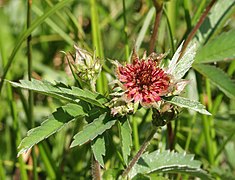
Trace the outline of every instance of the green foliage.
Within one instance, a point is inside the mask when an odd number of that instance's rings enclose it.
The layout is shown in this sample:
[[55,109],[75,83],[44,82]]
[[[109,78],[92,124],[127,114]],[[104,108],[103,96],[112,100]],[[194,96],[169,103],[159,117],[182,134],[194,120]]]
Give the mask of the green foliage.
[[105,114],[102,114],[96,119],[92,122],[88,124],[85,126],[84,127],[82,131],[78,133],[73,137],[74,139],[70,147],[74,147],[80,145],[82,145],[90,140],[92,140],[97,137],[97,136],[102,134],[105,130],[109,129],[115,124],[116,120],[116,118],[110,118],[110,117],[107,113],[103,113]]
[[217,1],[204,21],[197,32],[195,38],[193,39],[197,40],[200,45],[204,44],[218,31],[222,28],[223,23],[225,23],[225,20],[232,14],[235,7],[235,2],[230,0],[226,0],[222,1]]
[[105,141],[103,136],[101,136],[103,135],[99,136],[93,141],[92,142],[92,146],[91,144],[92,151],[94,154],[95,159],[99,162],[99,163],[104,169],[104,164],[102,155],[103,156],[105,156]]
[[220,61],[224,61],[231,60],[235,58],[235,30],[231,30],[231,31],[222,34],[208,43],[201,47],[197,52],[195,59],[195,63],[208,63]]
[[198,64],[193,67],[204,76],[211,80],[211,82],[215,84],[219,89],[225,93],[228,97],[233,98],[235,97],[235,83],[230,79],[228,75],[223,72],[222,70],[210,65]]
[[195,101],[182,97],[176,96],[171,97],[165,98],[166,101],[171,103],[175,105],[183,108],[187,108],[198,112],[202,114],[211,115],[206,109],[205,111],[205,106],[203,105],[199,102]]
[[77,87],[67,87],[66,85],[59,83],[54,85],[51,83],[47,81],[41,81],[33,79],[32,80],[32,81],[25,80],[21,80],[20,83],[12,82],[10,82],[13,86],[22,88],[30,90],[57,98],[62,100],[66,100],[75,103],[78,99],[83,100],[92,104],[100,107],[104,107],[103,105],[106,101],[106,99],[101,95],[97,93],[94,93],[88,90],[83,90]]
[[56,5],[49,9],[41,16],[36,20],[32,24],[26,31],[22,32],[22,33],[18,39],[16,44],[9,58],[7,65],[5,67],[3,76],[1,80],[0,89],[0,94],[3,84],[4,80],[9,69],[15,57],[17,52],[18,52],[20,47],[25,40],[32,32],[36,28],[41,24],[45,21],[44,20],[65,6],[73,0],[66,0],[62,1]]
[[84,111],[82,106],[78,104],[68,104],[66,105],[61,107],[56,110],[52,115],[48,117],[48,119],[44,121],[41,125],[41,126],[35,128],[28,131],[27,135],[21,142],[18,148],[19,150],[18,155],[22,154],[23,153],[29,149],[34,145],[47,138],[56,132],[57,132],[62,129],[66,125],[76,118],[78,118],[83,117],[88,114]]
[[179,173],[186,173],[192,176],[196,176],[199,177],[203,179],[210,179],[206,172],[200,168],[201,164],[201,162],[196,160],[194,160],[194,156],[189,154],[166,151],[161,152],[159,151],[153,151],[155,152],[143,154],[137,163],[129,173],[129,177],[131,178],[135,177],[138,173],[145,174],[147,174],[155,172],[163,172],[168,173],[166,172]]
[[123,158],[126,165],[128,162],[128,156],[129,156],[131,152],[132,142],[132,130],[130,126],[129,120],[127,119],[122,123],[120,123],[120,127],[121,143]]
[[194,59],[196,52],[196,48],[197,48],[195,43],[192,43],[188,45],[190,46],[186,49],[186,51],[182,57],[177,64],[176,64],[172,74],[176,79],[181,79],[191,67],[194,61]]
[[[0,125],[0,179],[18,178],[19,173],[22,180],[33,177],[35,171],[40,179],[91,179],[91,157],[95,158],[101,166],[101,171],[104,179],[118,179],[139,148],[139,144],[143,144],[147,134],[152,125],[152,111],[140,106],[132,118],[122,117],[112,117],[107,106],[110,100],[109,92],[114,91],[107,83],[115,78],[112,65],[106,59],[127,60],[130,55],[128,50],[135,46],[141,56],[147,50],[154,30],[155,10],[152,1],[125,1],[125,10],[123,4],[118,1],[97,0],[83,1],[66,0],[60,1],[32,1],[31,15],[27,13],[27,3],[22,0],[0,1],[0,20],[1,24],[0,35],[0,108]],[[198,29],[194,29],[204,10],[213,1],[186,0],[182,1],[164,1],[162,15],[158,29],[158,35],[154,49],[158,53],[163,53],[172,50],[163,61],[165,65],[171,59],[168,70],[177,80],[182,78],[191,80],[190,87],[182,97],[174,96],[165,98],[164,101],[177,106],[194,110],[202,115],[188,111],[181,111],[179,120],[170,122],[167,126],[157,132],[148,147],[151,153],[144,153],[128,174],[135,179],[194,179],[198,177],[202,179],[211,178],[200,167],[204,168],[216,179],[233,179],[235,163],[234,158],[235,137],[234,114],[235,100],[234,70],[235,72],[234,19],[235,2],[231,0],[216,1]],[[67,61],[59,51],[64,51],[74,56],[74,44],[91,52],[96,51],[103,65],[103,69],[95,87],[100,93],[90,91],[81,83],[74,81],[68,69]],[[33,66],[32,81],[22,80],[27,78],[30,64],[27,65],[27,52],[29,46],[33,47],[31,53]],[[190,41],[184,55],[179,59],[183,45],[188,36],[193,28],[196,35]],[[34,109],[28,102],[28,93],[17,88],[11,88],[10,84],[16,87],[34,91]],[[195,78],[191,79],[187,74],[193,63]],[[29,17],[33,19],[28,29],[24,28]],[[29,149],[37,144],[34,156]],[[195,99],[199,96],[199,101],[194,101],[187,99],[187,95]],[[36,159],[38,163],[32,166],[31,159]],[[31,35],[30,46],[25,40]],[[165,151],[166,147],[170,147],[176,151]],[[31,123],[35,124],[35,128],[29,130]],[[132,149],[132,137],[136,146]],[[6,78],[11,84],[3,83]],[[214,66],[204,64],[215,62]],[[194,160],[192,154],[196,154],[197,160]],[[55,112],[51,114],[52,109],[58,108]],[[26,157],[21,155],[28,150]],[[191,154],[184,154],[184,150]],[[40,93],[50,97],[41,96]],[[178,45],[178,51],[174,52]],[[175,53],[174,58],[170,56]]]

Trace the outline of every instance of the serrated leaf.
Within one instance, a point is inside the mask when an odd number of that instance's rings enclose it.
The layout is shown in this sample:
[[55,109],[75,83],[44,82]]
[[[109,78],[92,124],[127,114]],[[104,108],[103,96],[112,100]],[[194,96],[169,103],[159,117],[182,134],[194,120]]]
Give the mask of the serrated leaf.
[[235,83],[231,80],[227,74],[226,74],[220,69],[210,65],[199,64],[195,64],[193,67],[200,73],[207,78],[213,83],[223,92],[229,97],[231,98],[235,98]]
[[235,59],[235,30],[225,33],[222,34],[202,47],[197,51],[195,59],[195,63],[207,63],[219,61],[223,61]]
[[115,124],[116,120],[117,119],[110,119],[108,115],[107,117],[107,113],[105,113],[101,115],[100,114],[99,118],[95,119],[94,121],[90,123],[85,126],[84,127],[82,131],[78,133],[73,137],[74,139],[70,147],[74,147],[78,145],[81,145],[89,141],[90,140],[92,140],[97,137],[97,136],[102,134],[105,130],[109,129]]
[[176,65],[175,69],[173,70],[172,74],[175,79],[181,79],[191,67],[194,61],[194,59],[196,52],[196,43],[190,43],[187,49],[186,50],[186,51],[182,57],[178,62]]
[[30,90],[43,94],[53,97],[58,99],[65,100],[72,102],[74,102],[73,98],[61,95],[61,94],[58,93],[62,91],[55,85],[47,81],[41,81],[34,79],[30,80],[32,81],[26,80],[20,80],[20,83],[8,81],[12,86]]
[[92,142],[92,146],[91,144],[92,151],[96,160],[98,161],[100,165],[104,168],[104,164],[103,157],[101,156],[105,156],[105,141],[103,136],[102,135],[98,137],[93,141]]
[[29,149],[34,145],[47,138],[61,129],[67,124],[76,118],[85,116],[88,115],[84,112],[83,107],[77,104],[68,104],[59,108],[41,124],[41,126],[32,129],[28,131],[27,135],[21,142],[18,148],[19,149],[18,154],[19,155],[23,153]]
[[72,94],[73,94],[78,97],[78,98],[91,103],[92,104],[96,105],[100,107],[104,107],[104,105],[103,104],[107,102],[107,99],[103,96],[101,94],[92,92],[87,90],[85,91],[77,87],[72,87]]
[[77,87],[66,87],[66,85],[61,86],[61,83],[53,84],[47,81],[41,81],[34,79],[30,80],[32,81],[24,80],[20,80],[20,83],[13,82],[9,81],[13,86],[22,88],[30,90],[47,95],[52,97],[71,102],[76,102],[78,101],[75,101],[79,99],[92,104],[100,107],[104,107],[105,106],[103,104],[107,101],[105,97],[97,93],[92,92],[88,90],[83,90]]
[[211,115],[205,108],[206,107],[199,102],[188,99],[183,97],[177,96],[171,96],[173,97],[168,97],[163,99],[170,103],[183,108],[187,108],[198,112],[202,114]]
[[231,0],[224,0],[222,1],[217,1],[215,5],[211,8],[210,12],[203,23],[202,24],[197,32],[195,37],[194,40],[197,40],[198,44],[203,44],[209,40],[209,39],[218,28],[224,21],[227,17],[233,13],[234,5],[235,5],[235,1]]
[[154,172],[163,172],[167,173],[171,172],[178,173],[186,173],[192,175],[190,176],[195,176],[199,177],[203,179],[210,179],[206,172],[200,168],[201,164],[201,162],[196,160],[194,160],[194,155],[187,154],[183,153],[179,153],[167,151],[159,152],[161,151],[155,151],[153,152],[148,154],[148,153],[143,154],[136,164],[133,167],[128,175],[131,179],[139,173],[144,174],[148,174]]
[[121,145],[123,157],[123,159],[126,165],[127,163],[128,165],[128,156],[130,155],[132,144],[132,130],[130,126],[129,121],[127,118],[123,123],[120,123],[120,129],[121,133],[120,131],[121,137]]

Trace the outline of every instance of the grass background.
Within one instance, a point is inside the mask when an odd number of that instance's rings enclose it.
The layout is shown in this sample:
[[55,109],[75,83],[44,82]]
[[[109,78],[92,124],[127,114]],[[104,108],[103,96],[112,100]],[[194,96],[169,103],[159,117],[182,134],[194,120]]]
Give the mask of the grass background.
[[[140,55],[146,50],[148,50],[154,21],[154,9],[152,1],[134,0],[123,1],[107,0],[74,1],[70,0],[59,1],[53,0],[33,1],[30,10],[31,14],[27,14],[27,1],[21,0],[0,0],[0,7],[0,75],[6,75],[6,79],[14,81],[28,78],[28,70],[34,79],[45,79],[49,81],[60,81],[70,84],[74,83],[72,76],[66,75],[66,60],[60,50],[74,53],[73,44],[77,45],[92,52],[96,48],[97,54],[103,60],[104,66],[103,71],[98,81],[97,90],[106,95],[109,90],[107,85],[114,73],[110,63],[104,58],[116,59],[122,62],[127,61],[133,47],[136,46]],[[47,178],[75,179],[79,177],[86,179],[90,179],[90,153],[88,145],[77,148],[69,149],[73,135],[82,128],[83,122],[72,123],[59,133],[42,142],[34,148],[35,155],[33,159],[37,160],[36,168],[33,168],[33,162],[30,153],[17,158],[17,147],[29,129],[40,124],[56,107],[61,106],[63,102],[36,93],[31,96],[31,101],[27,92],[13,88],[5,83],[1,92],[0,107],[0,179],[18,178],[27,179],[37,176],[41,179]],[[184,95],[201,101],[213,115],[208,117],[184,110],[180,115],[179,119],[172,124],[175,135],[175,150],[181,152],[186,151],[196,155],[196,159],[202,160],[204,168],[221,178],[233,178],[235,165],[235,144],[234,137],[235,127],[234,123],[235,107],[235,101],[225,95],[205,77],[200,75],[192,69],[186,77],[191,80],[189,87]],[[155,49],[158,54],[171,50],[167,58],[170,59],[181,41],[186,38],[188,34],[197,23],[203,11],[211,1],[204,0],[195,0],[189,1],[171,0],[164,5],[164,10],[159,28],[159,33]],[[145,137],[150,124],[149,112],[143,109],[136,114],[132,122],[134,146],[133,153],[138,150]],[[119,145],[117,131],[114,127],[110,143],[110,150],[105,158],[106,168],[120,168],[120,163],[117,159]],[[212,40],[220,34],[235,29],[234,13],[229,13],[222,24],[213,30]],[[165,128],[152,143],[149,150],[168,148],[167,129]],[[234,61],[220,61],[215,64],[234,80]],[[27,54],[29,46],[26,39],[31,34],[32,38],[30,42],[31,55]]]

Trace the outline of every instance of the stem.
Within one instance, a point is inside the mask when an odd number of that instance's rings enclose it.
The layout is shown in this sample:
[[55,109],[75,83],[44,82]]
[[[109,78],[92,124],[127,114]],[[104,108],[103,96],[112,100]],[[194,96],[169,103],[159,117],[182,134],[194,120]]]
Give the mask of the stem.
[[154,126],[151,132],[142,145],[140,149],[137,153],[133,158],[126,169],[124,171],[122,175],[123,178],[125,178],[128,174],[132,168],[137,162],[146,149],[150,143],[150,142],[154,136],[157,130],[157,128],[158,127]]
[[168,137],[168,148],[171,150],[173,150],[174,146],[173,148],[174,142],[174,135],[171,122],[167,123],[167,131],[168,135],[167,133]]
[[99,163],[95,158],[93,154],[92,156],[92,179],[95,180],[101,180],[101,171]]
[[151,54],[154,50],[155,44],[157,39],[158,33],[158,31],[159,27],[162,14],[163,8],[163,3],[160,3],[155,0],[153,0],[154,6],[155,6],[156,14],[154,25],[153,32],[150,40],[149,49],[149,54]]
[[[31,81],[32,69],[32,52],[31,37],[31,33],[27,38],[27,49],[28,67],[28,80]],[[33,92],[29,90],[28,104],[29,104],[28,108],[29,120],[28,118],[29,127],[32,128],[36,125],[35,124],[33,118]],[[37,180],[38,179],[37,170],[37,162],[35,150],[36,149],[32,148],[32,152],[33,168],[33,179]],[[31,24],[31,12],[32,0],[28,0],[27,7],[27,28],[28,30]]]
[[180,57],[177,59],[180,59],[181,58],[189,43],[194,36],[201,25],[204,21],[210,10],[217,0],[212,0],[209,5],[208,5],[206,9],[200,18],[198,22],[194,28],[192,30],[188,36],[188,37],[185,42],[182,49]]

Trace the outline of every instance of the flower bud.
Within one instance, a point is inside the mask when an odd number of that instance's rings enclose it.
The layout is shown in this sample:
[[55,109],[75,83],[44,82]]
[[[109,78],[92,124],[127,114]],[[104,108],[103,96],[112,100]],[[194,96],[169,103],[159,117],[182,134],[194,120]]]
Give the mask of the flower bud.
[[101,64],[99,59],[95,57],[95,51],[93,55],[85,50],[78,47],[74,45],[74,47],[76,51],[75,61],[73,65],[74,69],[75,67],[75,72],[79,79],[83,81],[83,82],[90,83],[90,85],[94,86],[94,84],[101,70]]

